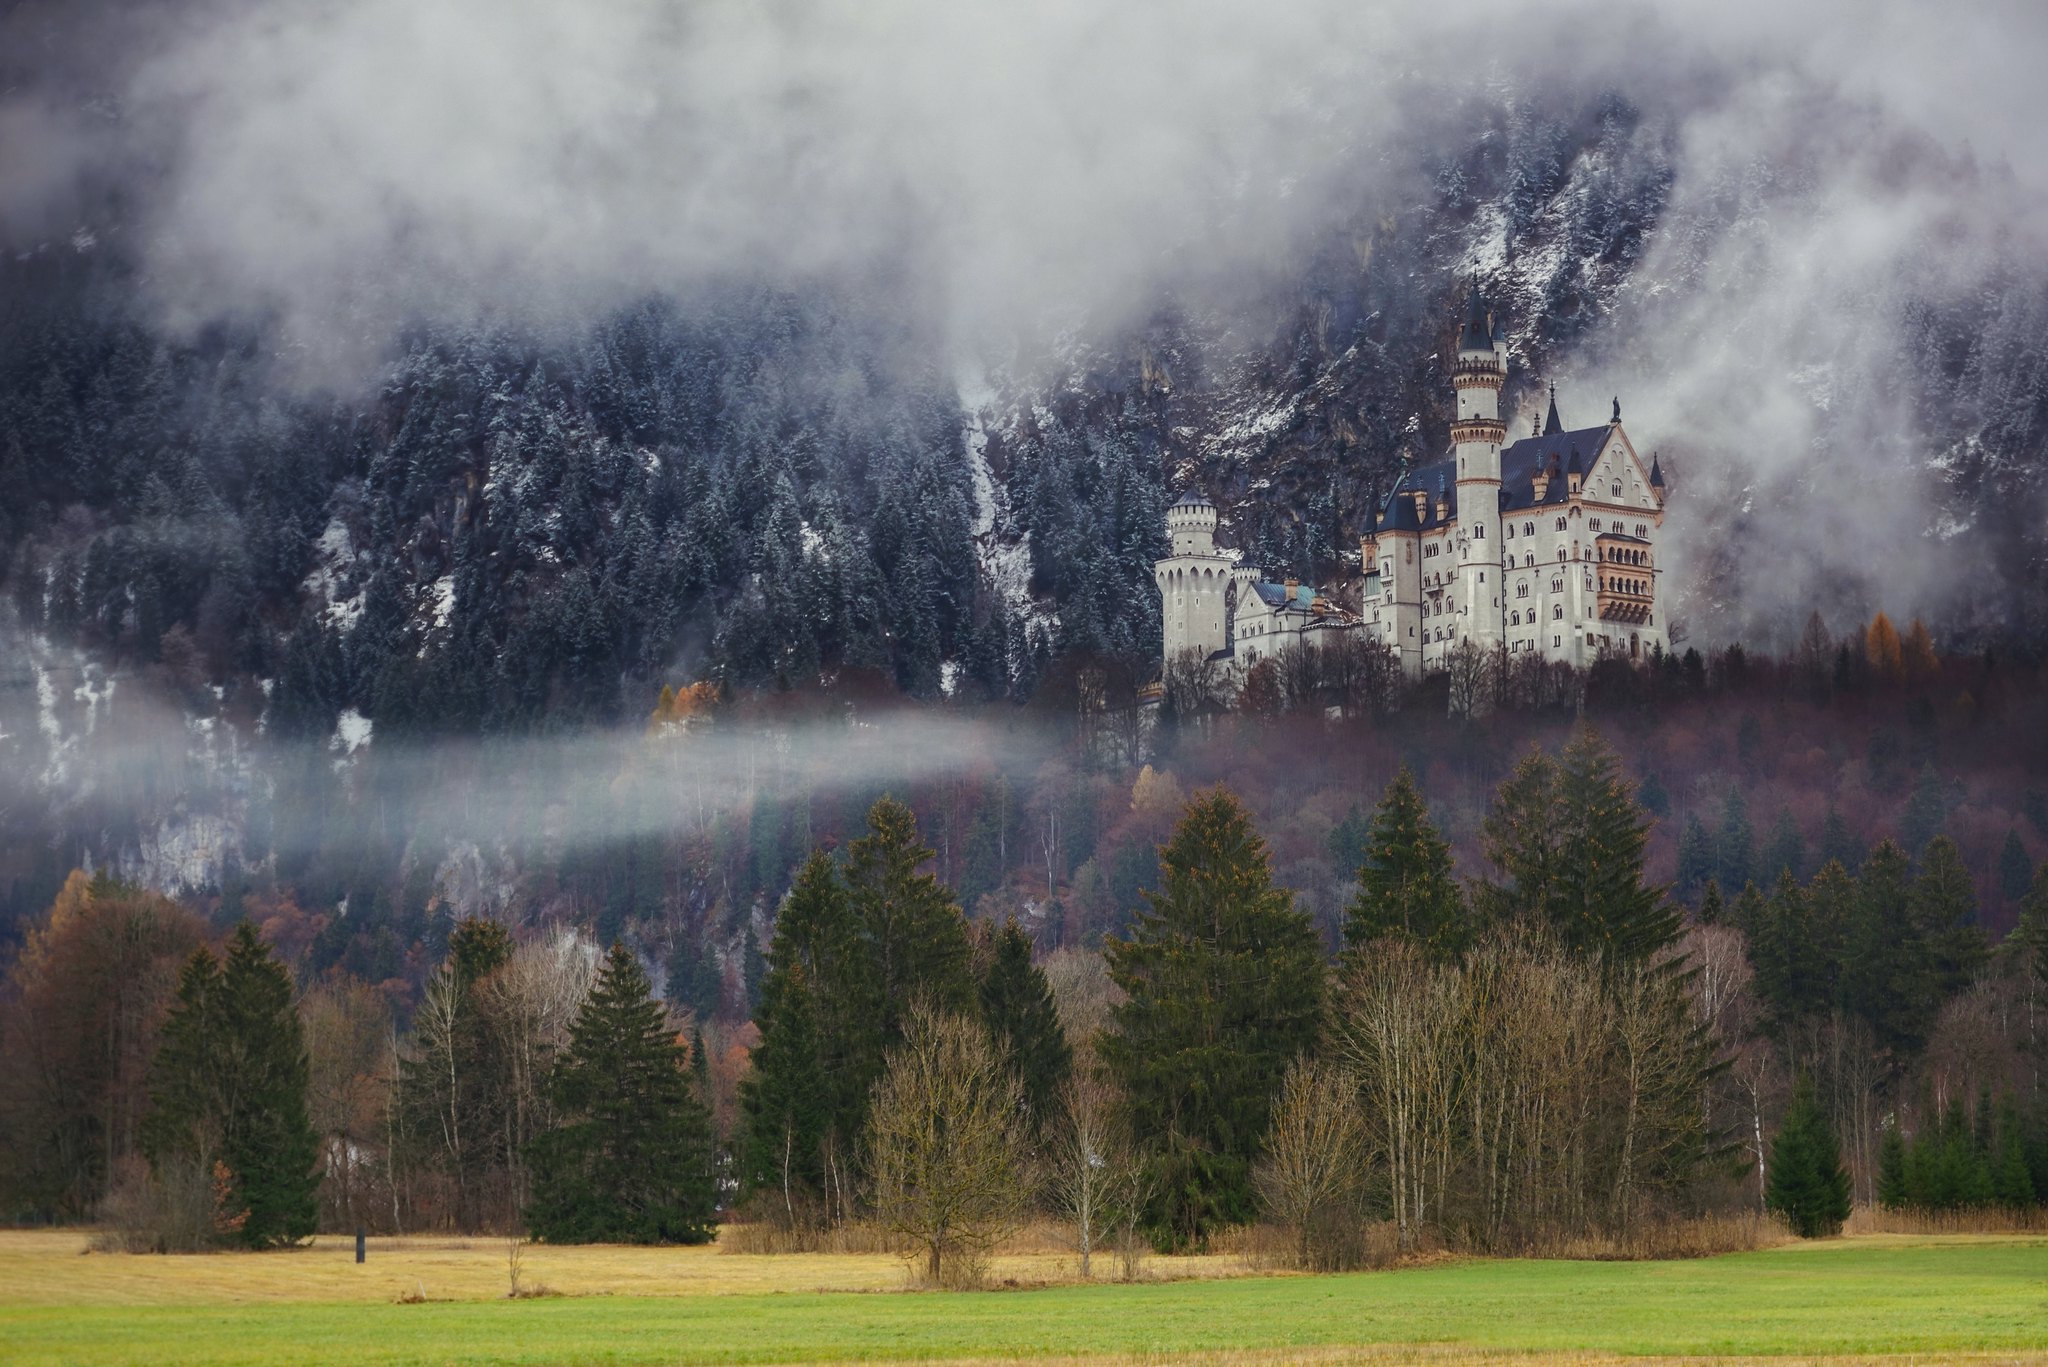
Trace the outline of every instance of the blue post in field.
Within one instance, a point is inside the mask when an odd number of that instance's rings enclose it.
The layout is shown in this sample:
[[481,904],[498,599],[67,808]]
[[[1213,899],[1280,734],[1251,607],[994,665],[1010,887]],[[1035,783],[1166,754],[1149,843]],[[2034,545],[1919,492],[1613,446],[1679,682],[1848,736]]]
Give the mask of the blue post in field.
[[359,1224],[355,1238],[355,1263],[364,1264],[366,1257],[366,1234],[364,1228]]

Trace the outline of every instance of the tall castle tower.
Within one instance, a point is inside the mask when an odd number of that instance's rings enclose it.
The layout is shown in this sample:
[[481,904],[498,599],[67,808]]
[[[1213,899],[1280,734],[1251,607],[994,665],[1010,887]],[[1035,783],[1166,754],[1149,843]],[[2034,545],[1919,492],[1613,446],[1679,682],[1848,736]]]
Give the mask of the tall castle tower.
[[1166,517],[1171,544],[1170,557],[1155,564],[1155,579],[1162,595],[1164,655],[1169,661],[1185,649],[1196,648],[1205,656],[1230,647],[1237,588],[1234,560],[1219,551],[1214,542],[1219,517],[1214,506],[1197,494],[1187,493],[1171,506]]
[[1470,295],[1452,369],[1457,408],[1451,426],[1457,498],[1457,593],[1460,635],[1486,648],[1499,646],[1503,633],[1503,592],[1500,499],[1502,476],[1501,452],[1507,436],[1498,405],[1506,376],[1506,336],[1475,286]]

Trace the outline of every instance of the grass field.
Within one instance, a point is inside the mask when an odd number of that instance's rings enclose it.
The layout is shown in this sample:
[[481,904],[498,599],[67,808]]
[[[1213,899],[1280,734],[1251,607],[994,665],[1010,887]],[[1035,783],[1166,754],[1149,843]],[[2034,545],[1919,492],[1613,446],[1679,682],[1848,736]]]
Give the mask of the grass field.
[[[1599,1362],[1642,1355],[1838,1357],[1908,1353],[1920,1361],[2048,1361],[2048,1237],[1874,1236],[1684,1262],[1455,1261],[1389,1272],[1320,1277],[1236,1276],[1234,1259],[1154,1267],[1194,1279],[972,1293],[873,1294],[905,1286],[903,1264],[883,1255],[736,1257],[710,1250],[526,1249],[522,1276],[567,1294],[556,1298],[506,1301],[506,1245],[494,1240],[373,1243],[369,1264],[356,1268],[345,1240],[285,1253],[171,1258],[86,1254],[76,1234],[0,1233],[0,1359],[10,1363],[255,1364],[259,1363],[642,1364],[1034,1359],[1045,1362],[1371,1363],[1477,1361]],[[996,1276],[1049,1277],[1057,1268],[1029,1257],[996,1267]],[[396,1304],[396,1295],[425,1291],[427,1303]]]

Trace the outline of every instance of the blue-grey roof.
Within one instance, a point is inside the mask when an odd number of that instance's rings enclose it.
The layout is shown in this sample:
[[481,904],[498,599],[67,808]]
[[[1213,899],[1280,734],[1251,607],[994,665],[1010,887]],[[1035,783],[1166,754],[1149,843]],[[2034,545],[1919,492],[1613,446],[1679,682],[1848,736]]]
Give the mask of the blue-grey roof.
[[1491,323],[1491,313],[1475,283],[1468,300],[1465,318],[1458,344],[1459,350],[1491,350],[1494,345],[1494,333]]
[[[1557,461],[1557,477],[1550,481],[1541,505],[1567,502],[1568,489],[1562,476],[1576,459],[1580,470],[1603,446],[1612,428],[1604,426],[1550,433],[1518,440],[1502,451],[1501,511],[1513,511],[1539,505],[1534,495],[1534,476]],[[1440,492],[1452,502],[1446,521],[1456,518],[1454,461],[1446,459],[1408,471],[1383,506],[1382,530],[1425,530],[1440,525],[1433,508]],[[1412,497],[1416,488],[1428,492],[1430,506],[1425,517],[1417,518]]]
[[[1260,599],[1269,606],[1279,608],[1290,606],[1287,584],[1262,581],[1252,585]],[[1311,585],[1297,584],[1295,588],[1291,606],[1305,611],[1311,604],[1316,593]]]
[[1171,507],[1175,508],[1184,507],[1214,507],[1209,501],[1196,490],[1190,489],[1182,494]]

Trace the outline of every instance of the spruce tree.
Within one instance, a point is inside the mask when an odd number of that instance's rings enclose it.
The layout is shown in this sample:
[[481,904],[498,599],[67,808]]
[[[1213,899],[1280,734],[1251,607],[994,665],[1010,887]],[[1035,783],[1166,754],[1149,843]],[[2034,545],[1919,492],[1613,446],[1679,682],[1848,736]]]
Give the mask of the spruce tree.
[[1960,851],[1952,838],[1939,835],[1928,844],[1911,891],[1911,915],[1916,933],[1926,948],[1927,964],[1936,1006],[1966,986],[1989,952],[1984,932],[1976,923],[1976,900],[1973,881],[1963,864]]
[[1765,881],[1776,882],[1781,872],[1788,871],[1795,880],[1803,879],[1805,862],[1805,841],[1789,809],[1781,809],[1760,855],[1757,873]]
[[864,1125],[869,1091],[881,1072],[885,1048],[874,948],[855,916],[850,895],[828,855],[815,851],[801,868],[777,916],[754,1020],[761,1035],[739,1093],[745,1127],[739,1169],[744,1189],[773,1191],[786,1218],[806,1215],[819,1200],[835,1215],[845,1212],[847,1182]]
[[1880,1147],[1877,1195],[1879,1205],[1888,1210],[1900,1210],[1910,1204],[1907,1148],[1898,1125],[1894,1122],[1886,1128]]
[[1470,939],[1463,896],[1453,876],[1450,847],[1437,832],[1410,771],[1404,764],[1388,785],[1377,808],[1357,876],[1358,889],[1344,920],[1345,945],[1356,948],[1384,936],[1416,942],[1432,958],[1448,961],[1462,951]]
[[1490,918],[1524,919],[1545,927],[1569,949],[1618,961],[1650,959],[1677,939],[1681,921],[1661,890],[1642,881],[1649,824],[1637,806],[1612,750],[1589,728],[1568,744],[1559,763],[1532,752],[1501,787],[1485,826],[1485,852],[1505,878],[1478,890]]
[[1310,918],[1294,907],[1291,893],[1273,886],[1266,847],[1235,797],[1222,787],[1197,796],[1161,855],[1159,890],[1148,894],[1128,940],[1108,939],[1105,950],[1112,979],[1126,994],[1101,1045],[1103,1059],[1128,1096],[1135,1135],[1150,1151],[1153,1200],[1146,1215],[1156,1243],[1170,1247],[1200,1246],[1213,1229],[1249,1219],[1257,1208],[1250,1172],[1267,1128],[1270,1105],[1288,1064],[1313,1046],[1318,1035],[1324,970],[1322,949]]
[[2048,861],[2036,871],[2030,890],[2022,902],[2020,922],[2015,932],[2022,950],[2029,956],[2034,974],[2044,982],[2048,982]]
[[1739,788],[1731,788],[1725,800],[1719,829],[1716,838],[1716,874],[1724,888],[1741,887],[1753,877],[1754,841],[1744,796]]
[[1852,875],[1860,868],[1866,853],[1865,849],[1852,833],[1838,809],[1830,805],[1823,827],[1819,857],[1823,862],[1832,861],[1837,862]]
[[1018,1080],[1028,1110],[1027,1127],[1036,1134],[1057,1111],[1059,1095],[1072,1067],[1072,1051],[1060,1026],[1051,986],[1043,970],[1032,961],[1032,939],[1014,920],[1007,920],[989,936],[986,969],[978,986],[982,1017],[992,1042]]
[[1843,965],[1844,1006],[1871,1023],[1880,1043],[1898,1058],[1914,1052],[1923,1044],[1934,1014],[1930,976],[1911,912],[1910,864],[1902,849],[1887,839],[1870,852],[1857,878],[1852,922],[1847,931]]
[[1727,913],[1718,879],[1709,878],[1701,897],[1697,914],[1698,924],[1710,926],[1718,924],[1725,919]]
[[569,1041],[551,1080],[558,1121],[532,1143],[533,1195],[526,1214],[533,1236],[546,1242],[702,1243],[711,1238],[718,1201],[708,1113],[692,1091],[686,1050],[679,1045],[631,950],[615,943],[571,1028]]
[[1850,1211],[1850,1179],[1842,1163],[1838,1141],[1817,1104],[1811,1082],[1802,1078],[1771,1150],[1766,1198],[1766,1207],[1783,1215],[1801,1238],[1829,1237],[1839,1232]]
[[1681,897],[1690,898],[1710,884],[1718,886],[1714,839],[1704,824],[1696,814],[1689,817],[1681,835],[1677,859],[1676,890]]
[[166,1022],[153,1073],[149,1146],[153,1162],[179,1157],[225,1168],[228,1182],[224,1214],[232,1212],[234,1237],[249,1248],[294,1244],[312,1233],[316,1223],[318,1138],[306,1114],[307,1056],[289,975],[245,921],[231,934],[224,964],[202,949],[187,965],[180,979],[177,1004]]
[[976,1003],[970,939],[962,912],[934,875],[918,871],[934,858],[934,852],[920,843],[914,814],[908,806],[886,796],[874,803],[867,816],[869,834],[849,844],[845,880],[853,909],[873,947],[887,1048],[900,1039],[901,1021],[913,1002],[921,1001],[940,1012],[970,1013]]

